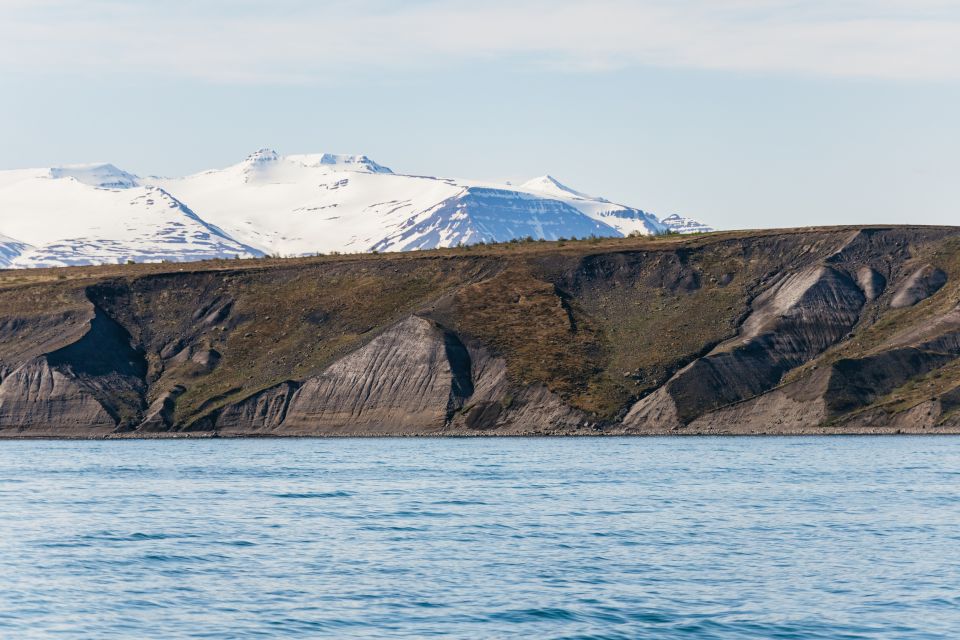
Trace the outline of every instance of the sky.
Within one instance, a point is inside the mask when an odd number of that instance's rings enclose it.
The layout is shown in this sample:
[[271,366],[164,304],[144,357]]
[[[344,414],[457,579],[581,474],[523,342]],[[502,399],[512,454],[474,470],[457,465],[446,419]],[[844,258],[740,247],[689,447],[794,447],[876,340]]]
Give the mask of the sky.
[[483,2],[411,0],[316,1],[298,0],[0,0],[0,170],[105,160],[140,175],[179,175],[230,165],[262,146],[284,153],[363,153],[398,172],[494,180],[523,180],[548,173],[573,188],[666,216],[677,212],[722,228],[878,223],[960,224],[960,3],[955,0],[490,0]]

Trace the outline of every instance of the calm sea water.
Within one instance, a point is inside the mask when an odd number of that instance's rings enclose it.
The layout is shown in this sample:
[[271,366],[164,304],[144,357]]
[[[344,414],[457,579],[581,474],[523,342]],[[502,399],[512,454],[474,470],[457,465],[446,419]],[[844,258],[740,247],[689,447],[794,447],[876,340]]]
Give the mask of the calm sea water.
[[953,638],[960,636],[960,437],[822,438],[225,440],[76,442],[64,441],[0,442],[0,637],[155,638],[383,637],[558,638]]

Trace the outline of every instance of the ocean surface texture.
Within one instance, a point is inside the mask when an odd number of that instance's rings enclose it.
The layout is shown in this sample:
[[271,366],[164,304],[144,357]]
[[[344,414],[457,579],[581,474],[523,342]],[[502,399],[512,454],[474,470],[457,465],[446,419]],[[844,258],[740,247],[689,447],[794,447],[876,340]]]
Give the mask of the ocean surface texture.
[[244,440],[142,441],[0,441],[0,638],[127,638],[424,637],[485,638],[956,638],[960,628],[960,437],[773,438]]

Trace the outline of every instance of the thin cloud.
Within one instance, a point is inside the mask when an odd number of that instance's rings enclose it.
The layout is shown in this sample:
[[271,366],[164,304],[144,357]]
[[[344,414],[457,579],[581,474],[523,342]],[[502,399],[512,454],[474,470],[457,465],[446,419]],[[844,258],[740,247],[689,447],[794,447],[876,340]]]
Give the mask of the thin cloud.
[[565,0],[468,3],[457,1],[305,2],[301,0],[184,2],[123,2],[116,0],[0,0],[0,70],[11,72],[146,73],[230,83],[302,83],[338,81],[353,74],[448,69],[462,64],[483,61],[580,73],[645,66],[849,77],[951,81],[960,79],[960,13],[955,2],[942,0],[851,0],[796,2],[785,0],[652,0],[644,2],[598,0],[588,3]]

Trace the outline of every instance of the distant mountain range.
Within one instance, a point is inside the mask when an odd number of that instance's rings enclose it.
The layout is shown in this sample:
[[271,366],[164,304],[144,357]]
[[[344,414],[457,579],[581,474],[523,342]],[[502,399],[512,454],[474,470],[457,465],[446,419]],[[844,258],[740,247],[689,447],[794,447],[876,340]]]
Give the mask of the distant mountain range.
[[362,155],[307,154],[282,156],[263,148],[236,165],[179,178],[140,177],[106,163],[35,169],[0,171],[0,267],[40,267],[132,262],[182,261],[269,255],[296,256],[320,253],[416,250],[523,238],[548,239],[710,231],[704,224],[674,215],[661,221],[648,212],[575,191],[548,175],[517,185],[399,174]]

